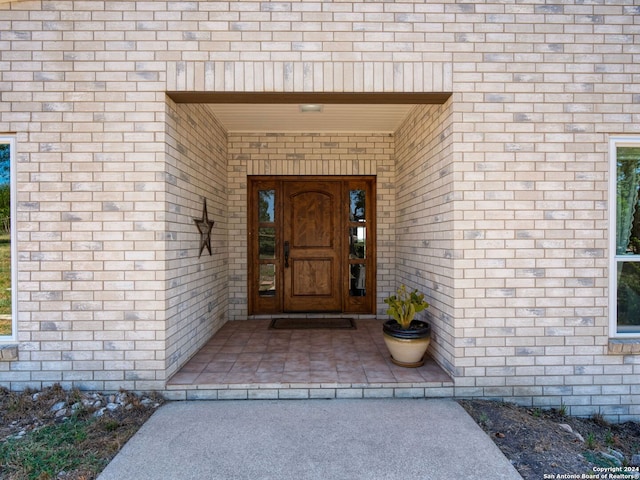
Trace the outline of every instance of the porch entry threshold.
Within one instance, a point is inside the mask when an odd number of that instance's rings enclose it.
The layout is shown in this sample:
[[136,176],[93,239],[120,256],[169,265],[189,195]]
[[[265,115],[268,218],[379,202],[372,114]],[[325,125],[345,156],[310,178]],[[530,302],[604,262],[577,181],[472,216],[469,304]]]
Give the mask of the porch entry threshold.
[[170,400],[282,399],[393,398],[453,397],[453,379],[429,357],[424,366],[417,368],[403,368],[392,363],[382,337],[382,320],[368,319],[356,319],[357,329],[338,328],[334,329],[269,329],[272,319],[229,321],[168,381],[164,394]]

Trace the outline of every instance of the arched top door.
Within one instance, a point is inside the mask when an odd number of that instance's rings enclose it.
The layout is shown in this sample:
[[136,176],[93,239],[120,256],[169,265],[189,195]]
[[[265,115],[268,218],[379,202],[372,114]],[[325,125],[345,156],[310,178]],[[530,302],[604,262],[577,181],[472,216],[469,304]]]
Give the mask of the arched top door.
[[283,184],[283,210],[284,216],[283,235],[285,263],[283,272],[284,280],[284,311],[292,312],[319,311],[338,312],[342,310],[341,271],[341,232],[337,226],[340,222],[340,206],[341,182],[333,181],[312,182],[304,181],[290,181]]

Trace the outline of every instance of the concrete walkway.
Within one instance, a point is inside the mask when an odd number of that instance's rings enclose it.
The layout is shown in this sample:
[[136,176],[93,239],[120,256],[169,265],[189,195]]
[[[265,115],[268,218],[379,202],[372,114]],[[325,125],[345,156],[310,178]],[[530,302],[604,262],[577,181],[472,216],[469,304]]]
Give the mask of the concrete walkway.
[[441,480],[471,478],[497,480],[522,478],[490,439],[455,401],[446,399],[375,399],[335,400],[194,401],[169,403],[161,407],[127,444],[102,473],[97,480],[150,479],[186,480],[243,479],[347,480],[364,479]]

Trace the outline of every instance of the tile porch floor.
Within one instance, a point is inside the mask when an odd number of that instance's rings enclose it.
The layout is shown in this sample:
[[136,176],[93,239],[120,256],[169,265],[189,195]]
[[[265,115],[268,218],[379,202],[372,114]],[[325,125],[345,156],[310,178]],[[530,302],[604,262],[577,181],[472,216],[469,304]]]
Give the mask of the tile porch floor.
[[323,329],[277,330],[269,329],[270,320],[231,321],[226,323],[195,356],[190,359],[168,382],[169,398],[181,399],[296,398],[347,398],[453,396],[453,381],[430,357],[421,368],[403,368],[392,364],[382,337],[381,320],[360,319],[356,321],[357,329]]

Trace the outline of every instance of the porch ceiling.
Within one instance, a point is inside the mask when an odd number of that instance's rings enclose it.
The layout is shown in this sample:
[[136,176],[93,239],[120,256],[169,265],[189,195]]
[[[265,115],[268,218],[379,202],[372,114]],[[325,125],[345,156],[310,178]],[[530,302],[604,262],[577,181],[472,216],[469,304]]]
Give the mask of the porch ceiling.
[[352,105],[322,104],[322,112],[300,112],[298,104],[213,104],[208,107],[228,132],[340,132],[344,131],[353,132],[374,132],[391,133],[395,132],[413,105]]
[[[451,95],[447,93],[427,94],[404,94],[382,93],[377,94],[349,93],[320,94],[315,93],[199,93],[171,92],[167,94],[177,103],[205,103],[228,132],[346,132],[394,133],[413,107],[419,103],[441,104]],[[302,112],[300,106],[310,104],[321,105],[322,111]]]

